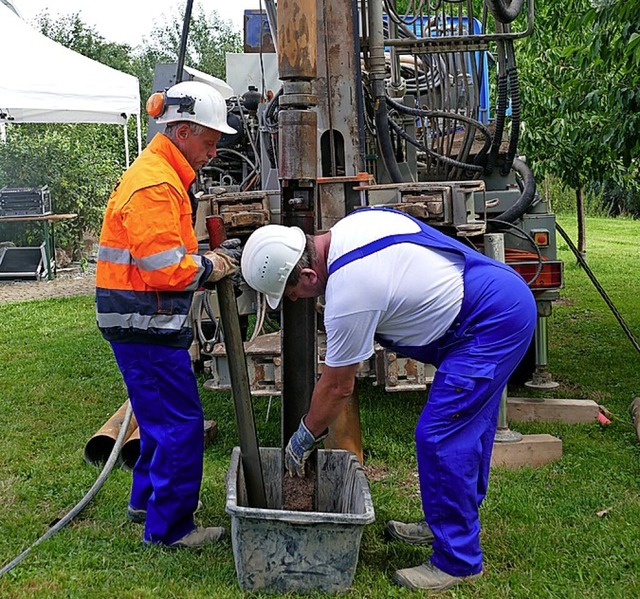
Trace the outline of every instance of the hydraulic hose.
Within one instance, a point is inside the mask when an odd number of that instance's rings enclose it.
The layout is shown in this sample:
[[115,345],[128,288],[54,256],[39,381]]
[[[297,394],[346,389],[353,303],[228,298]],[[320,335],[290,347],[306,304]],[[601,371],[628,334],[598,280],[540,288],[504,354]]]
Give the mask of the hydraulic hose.
[[76,506],[52,526],[38,539],[29,547],[0,570],[0,577],[11,570],[28,556],[32,549],[55,534],[65,526],[82,511],[98,492],[110,474],[117,461],[132,415],[132,410],[130,402],[129,403],[119,433],[110,455],[101,472],[98,478],[87,493]]
[[521,195],[511,207],[497,217],[497,220],[509,222],[513,222],[522,216],[530,206],[535,197],[536,191],[536,184],[534,176],[531,170],[526,163],[517,158],[513,160],[512,166],[513,170],[521,176],[523,184]]
[[491,174],[497,158],[502,139],[504,128],[507,104],[508,90],[508,75],[506,67],[506,62],[504,42],[500,40],[497,43],[498,65],[497,88],[497,101],[493,143],[488,157],[488,161],[485,170],[485,174]]
[[279,99],[283,94],[283,87],[280,87],[276,93],[271,99],[268,103],[264,113],[264,121],[266,126],[271,133],[277,132],[277,121],[274,121],[274,119],[276,112],[279,107]]
[[439,161],[452,167],[467,171],[482,171],[483,167],[462,162],[437,153],[429,148],[425,145],[407,134],[400,125],[391,120],[390,119],[390,124],[394,131],[401,137],[433,158],[434,160]]
[[510,229],[512,234],[520,237],[528,242],[536,255],[538,264],[536,271],[530,279],[526,281],[529,286],[532,286],[542,272],[543,264],[543,257],[540,249],[530,234],[520,227],[510,222],[496,219],[488,219],[487,222],[491,231],[495,230],[500,231],[506,227]]
[[515,56],[512,40],[506,40],[505,42],[508,67],[507,66],[511,101],[511,129],[509,145],[501,173],[505,177],[511,169],[516,153],[520,130],[520,101],[519,82],[518,75],[515,63]]
[[369,77],[373,102],[374,118],[377,141],[383,163],[392,182],[397,183],[403,182],[404,178],[397,161],[391,136],[385,93],[386,62],[385,55],[383,2],[374,2],[369,5],[368,17],[369,55]]
[[510,23],[515,20],[521,10],[525,0],[484,0],[489,10],[496,20],[502,23]]
[[404,178],[398,164],[391,139],[389,120],[386,103],[384,97],[380,98],[376,98],[376,106],[374,111],[377,138],[383,162],[391,178],[392,182],[397,183],[403,182]]
[[[396,101],[387,96],[386,100],[389,105],[399,112],[422,118],[441,118],[461,121],[479,130],[483,135],[485,139],[485,143],[477,155],[482,156],[486,154],[491,144],[491,134],[485,125],[479,121],[463,114],[453,113],[445,111],[427,110],[411,107]],[[468,170],[477,171],[483,170],[483,168],[478,166],[459,161],[439,154],[409,137],[407,134],[392,122],[392,128],[405,139],[417,147],[419,147],[434,158],[452,166]]]

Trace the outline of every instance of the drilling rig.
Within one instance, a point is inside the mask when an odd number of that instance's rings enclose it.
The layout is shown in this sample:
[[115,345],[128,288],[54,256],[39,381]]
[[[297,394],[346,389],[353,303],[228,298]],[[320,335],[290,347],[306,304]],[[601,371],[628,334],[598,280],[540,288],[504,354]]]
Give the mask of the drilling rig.
[[[556,256],[555,219],[546,200],[538,194],[533,173],[517,149],[521,125],[521,95],[516,58],[517,42],[534,31],[534,0],[407,0],[278,0],[265,0],[265,10],[245,11],[244,53],[227,54],[228,122],[238,133],[221,138],[217,157],[201,171],[197,233],[205,243],[204,216],[221,215],[229,237],[247,238],[256,228],[271,223],[294,225],[311,234],[326,229],[360,206],[385,205],[408,213],[483,252],[483,234],[497,232],[504,234],[505,260],[526,279],[538,303],[538,320],[534,341],[522,366],[526,385],[546,389],[555,386],[548,371],[547,320],[563,282],[563,266]],[[279,314],[268,314],[265,302],[247,287],[237,299],[243,319],[255,314],[254,330],[246,345],[252,394],[282,397],[282,436],[287,440],[306,411],[323,356],[322,328],[316,301],[285,302]],[[390,392],[426,389],[434,368],[381,349],[359,368],[359,375]],[[207,339],[199,314],[195,316],[200,341],[196,353],[210,365],[209,389],[230,389],[223,336],[218,329]],[[215,310],[205,298],[193,308],[216,320]],[[352,423],[359,407],[355,396],[344,418]]]

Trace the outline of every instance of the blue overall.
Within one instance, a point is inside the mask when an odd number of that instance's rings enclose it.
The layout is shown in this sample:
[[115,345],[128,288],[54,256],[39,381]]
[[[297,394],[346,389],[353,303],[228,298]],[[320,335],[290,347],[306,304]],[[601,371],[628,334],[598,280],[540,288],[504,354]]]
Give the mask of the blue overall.
[[388,236],[351,251],[334,261],[329,269],[329,276],[342,266],[397,243],[411,243],[464,256],[464,295],[460,311],[450,329],[437,340],[425,346],[399,346],[377,336],[376,340],[383,346],[409,358],[434,365],[437,370],[415,431],[418,471],[424,516],[435,536],[431,561],[437,567],[454,576],[468,576],[482,571],[482,552],[480,546],[479,507],[487,492],[491,455],[495,435],[502,392],[509,378],[524,355],[530,343],[536,323],[536,308],[533,296],[523,279],[511,268],[471,249],[406,214],[420,226],[422,232]]
[[134,467],[130,501],[131,508],[147,510],[143,541],[151,543],[171,544],[195,528],[193,517],[198,501],[203,470],[204,418],[188,350],[160,345],[111,342],[114,354],[125,383],[140,432],[140,455]]

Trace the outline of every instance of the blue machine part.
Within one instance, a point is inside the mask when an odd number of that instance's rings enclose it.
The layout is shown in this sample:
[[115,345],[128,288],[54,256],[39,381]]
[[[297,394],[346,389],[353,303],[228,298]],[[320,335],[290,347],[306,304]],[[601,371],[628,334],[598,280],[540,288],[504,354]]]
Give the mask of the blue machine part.
[[257,53],[261,52],[268,53],[274,53],[275,49],[272,38],[266,12],[256,9],[246,9],[244,12],[244,52],[249,53]]

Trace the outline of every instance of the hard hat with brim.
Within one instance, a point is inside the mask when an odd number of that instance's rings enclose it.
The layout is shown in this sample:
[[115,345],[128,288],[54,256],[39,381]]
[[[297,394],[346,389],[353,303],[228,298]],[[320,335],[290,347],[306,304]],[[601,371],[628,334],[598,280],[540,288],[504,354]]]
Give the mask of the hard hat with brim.
[[235,134],[236,130],[227,124],[227,108],[226,103],[220,92],[208,84],[197,81],[183,81],[169,88],[164,94],[164,104],[162,113],[155,119],[158,124],[166,124],[181,121],[192,122],[225,134]]
[[265,295],[270,309],[276,309],[282,298],[289,276],[305,250],[306,242],[306,235],[300,228],[277,225],[266,225],[256,230],[249,238],[243,250],[241,261],[242,276],[249,286]]

